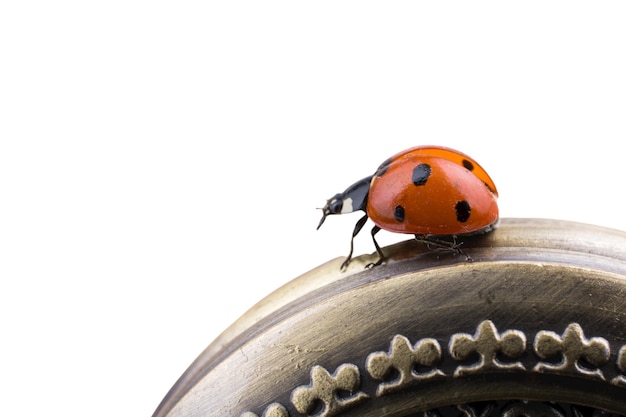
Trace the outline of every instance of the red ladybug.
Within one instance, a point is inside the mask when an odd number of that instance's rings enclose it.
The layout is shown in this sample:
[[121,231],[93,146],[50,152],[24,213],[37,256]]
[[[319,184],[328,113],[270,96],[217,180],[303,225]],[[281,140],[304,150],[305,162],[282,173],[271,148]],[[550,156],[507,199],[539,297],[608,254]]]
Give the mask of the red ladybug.
[[493,230],[498,220],[497,191],[496,186],[487,173],[475,160],[460,152],[449,148],[434,146],[419,146],[408,149],[393,156],[382,163],[373,175],[362,179],[329,199],[323,209],[323,215],[318,226],[318,230],[328,215],[350,213],[362,209],[366,214],[356,223],[352,236],[349,255],[342,265],[342,269],[348,265],[352,257],[354,239],[370,217],[375,224],[370,233],[380,259],[370,266],[376,266],[385,261],[385,257],[374,236],[382,229],[399,233],[414,234],[416,239],[429,245],[462,253],[455,237],[485,233]]

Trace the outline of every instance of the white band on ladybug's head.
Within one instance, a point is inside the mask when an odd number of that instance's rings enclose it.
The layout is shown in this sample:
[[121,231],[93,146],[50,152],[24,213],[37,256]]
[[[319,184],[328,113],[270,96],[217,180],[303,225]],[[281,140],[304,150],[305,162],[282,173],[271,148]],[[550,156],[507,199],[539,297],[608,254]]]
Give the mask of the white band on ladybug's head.
[[341,210],[341,214],[343,214],[350,213],[354,211],[352,202],[353,204],[352,198],[348,197],[343,200],[343,205]]

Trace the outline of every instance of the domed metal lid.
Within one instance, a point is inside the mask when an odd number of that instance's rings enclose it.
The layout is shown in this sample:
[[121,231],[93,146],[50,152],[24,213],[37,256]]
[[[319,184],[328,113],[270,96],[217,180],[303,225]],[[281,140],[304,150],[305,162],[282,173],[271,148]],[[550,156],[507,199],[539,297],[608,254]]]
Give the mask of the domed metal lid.
[[[503,219],[495,232],[463,241],[463,249],[474,261],[446,252],[429,250],[413,240],[384,248],[390,259],[386,265],[364,270],[371,256],[356,257],[346,272],[340,272],[340,257],[294,280],[256,305],[203,352],[177,382],[156,411],[154,417],[247,416],[356,416],[459,415],[554,416],[614,414],[626,415],[626,233],[577,223],[532,219]],[[272,272],[260,268],[259,277]],[[238,277],[244,282],[258,277]]]

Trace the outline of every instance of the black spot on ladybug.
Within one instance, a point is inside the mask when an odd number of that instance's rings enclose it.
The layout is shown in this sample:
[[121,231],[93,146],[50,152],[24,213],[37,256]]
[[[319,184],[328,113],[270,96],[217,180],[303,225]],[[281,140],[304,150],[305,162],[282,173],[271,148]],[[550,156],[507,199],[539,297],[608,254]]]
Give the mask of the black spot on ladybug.
[[375,174],[376,177],[381,177],[388,169],[392,161],[392,159],[390,158],[386,160],[378,167],[378,168]]
[[420,186],[425,185],[427,181],[431,174],[431,169],[430,165],[424,163],[416,166],[413,171],[412,176],[412,180],[415,186]]
[[395,207],[394,214],[395,219],[399,222],[404,222],[405,214],[405,209],[400,205],[399,205]]
[[474,167],[474,166],[471,161],[467,160],[468,159],[463,159],[462,161],[462,165],[467,169],[470,171],[473,171]]
[[458,221],[462,223],[466,222],[469,219],[471,211],[471,207],[467,201],[463,200],[456,203],[455,208],[456,216]]

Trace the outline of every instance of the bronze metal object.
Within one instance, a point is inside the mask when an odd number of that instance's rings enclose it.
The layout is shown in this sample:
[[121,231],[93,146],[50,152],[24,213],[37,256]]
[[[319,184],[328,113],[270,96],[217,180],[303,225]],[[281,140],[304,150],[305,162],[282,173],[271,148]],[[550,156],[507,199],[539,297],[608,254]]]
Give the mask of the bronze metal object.
[[382,248],[389,257],[387,264],[373,269],[363,269],[376,255],[357,256],[344,273],[339,271],[343,258],[337,258],[293,280],[253,307],[205,350],[176,383],[156,411],[154,417],[255,416],[469,416],[543,416],[626,415],[626,233],[579,223],[534,219],[503,219],[495,232],[464,241],[463,249],[474,261],[450,253],[428,249],[413,240]]

